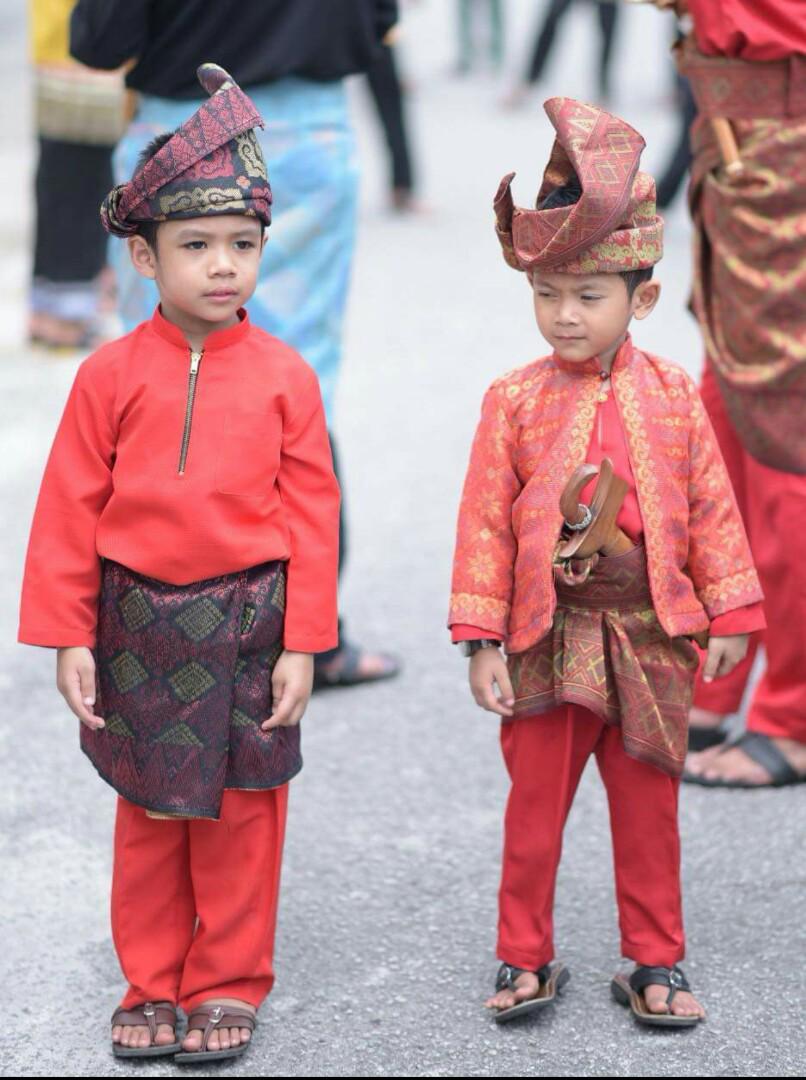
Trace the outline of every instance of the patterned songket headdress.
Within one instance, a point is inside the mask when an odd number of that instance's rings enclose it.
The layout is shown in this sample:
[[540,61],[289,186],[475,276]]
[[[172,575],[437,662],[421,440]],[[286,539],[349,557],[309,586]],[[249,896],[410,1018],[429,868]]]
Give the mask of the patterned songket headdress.
[[213,63],[205,63],[196,70],[199,81],[210,97],[135,174],[129,182],[115,187],[100,206],[102,223],[108,232],[123,237],[135,235],[139,224],[224,213],[255,216],[267,226],[271,223],[271,192],[265,163],[254,129],[265,124],[252,102],[225,70]]
[[[503,178],[495,198],[496,230],[507,264],[521,272],[539,269],[575,273],[602,273],[630,271],[650,267],[662,257],[662,219],[656,214],[655,183],[651,176],[637,170],[645,142],[641,135],[625,122],[600,108],[557,96],[545,102],[544,108],[557,133],[534,210],[515,207],[511,192],[512,172]],[[540,210],[539,206],[551,192],[577,182],[581,193],[576,202]]]

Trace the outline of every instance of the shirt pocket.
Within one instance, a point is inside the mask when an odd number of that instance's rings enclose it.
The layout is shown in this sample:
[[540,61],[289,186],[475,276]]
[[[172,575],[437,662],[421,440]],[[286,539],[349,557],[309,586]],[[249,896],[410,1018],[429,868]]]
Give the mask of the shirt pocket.
[[279,467],[282,443],[283,423],[282,414],[273,412],[259,413],[227,412],[224,417],[222,438],[217,452],[215,476],[215,487],[220,494],[242,496],[260,496],[268,493],[274,485]]

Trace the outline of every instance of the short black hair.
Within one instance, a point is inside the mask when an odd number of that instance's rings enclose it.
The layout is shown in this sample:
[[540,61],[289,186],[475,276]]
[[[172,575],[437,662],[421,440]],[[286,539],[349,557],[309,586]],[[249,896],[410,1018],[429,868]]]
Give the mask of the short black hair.
[[157,236],[160,223],[156,221],[150,220],[138,223],[136,234],[142,237],[151,249],[156,252],[157,248]]
[[624,280],[628,295],[631,299],[638,286],[650,280],[653,276],[654,266],[628,271],[619,272],[619,276]]
[[134,175],[141,171],[146,164],[174,135],[176,131],[172,131],[162,133],[153,138],[142,150],[138,156],[135,166]]
[[[134,175],[141,171],[149,160],[172,138],[175,132],[171,131],[162,133],[151,140],[143,149],[138,156],[134,171]],[[157,251],[157,235],[160,223],[156,221],[145,221],[138,224],[137,235],[141,235],[152,250]]]
[[[544,210],[571,205],[579,201],[582,194],[581,186],[577,175],[574,173],[564,184],[553,189],[538,203],[537,210]],[[624,280],[628,295],[631,299],[638,286],[652,278],[654,268],[651,266],[647,268],[618,272],[620,277]]]
[[574,204],[581,198],[582,190],[580,182],[577,176],[574,172],[566,183],[551,190],[538,204],[537,210],[546,210]]

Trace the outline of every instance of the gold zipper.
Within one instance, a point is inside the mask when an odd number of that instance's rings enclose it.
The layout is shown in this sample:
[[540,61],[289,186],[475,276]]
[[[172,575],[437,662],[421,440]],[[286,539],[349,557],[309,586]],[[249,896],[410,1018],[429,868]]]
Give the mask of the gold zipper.
[[203,353],[191,351],[187,400],[184,426],[179,460],[178,475],[184,475],[190,437],[197,380],[199,368]]

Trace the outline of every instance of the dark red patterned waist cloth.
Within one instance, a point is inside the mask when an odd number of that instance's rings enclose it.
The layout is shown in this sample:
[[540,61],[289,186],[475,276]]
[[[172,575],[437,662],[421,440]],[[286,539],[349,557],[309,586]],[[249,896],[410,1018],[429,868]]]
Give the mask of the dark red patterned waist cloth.
[[104,560],[96,655],[99,689],[98,711],[107,725],[96,732],[81,726],[81,746],[104,780],[127,799],[154,812],[185,817],[218,818],[224,788],[263,790],[276,787],[291,779],[302,768],[299,727],[282,727],[266,732],[259,727],[272,711],[271,674],[282,649],[285,600],[285,562],[275,561],[235,573],[179,587],[144,577],[113,561]]
[[678,70],[689,80],[699,116],[745,119],[798,118],[806,115],[806,55],[796,54],[770,61],[748,60],[736,57],[706,55],[699,51],[692,35],[674,46]]
[[685,638],[670,638],[661,627],[652,605],[644,547],[639,546],[622,556],[601,558],[585,583],[573,586],[556,579],[558,605],[550,632],[530,650],[507,657],[514,689],[516,717],[542,714],[564,703],[582,705],[609,723],[621,725],[624,749],[633,758],[651,763],[672,776],[681,774],[686,753],[688,716],[698,659],[694,646]]

